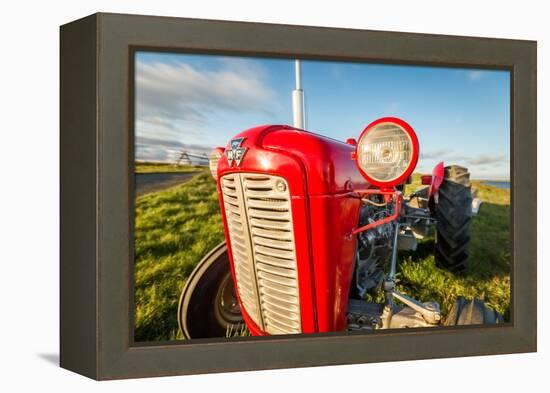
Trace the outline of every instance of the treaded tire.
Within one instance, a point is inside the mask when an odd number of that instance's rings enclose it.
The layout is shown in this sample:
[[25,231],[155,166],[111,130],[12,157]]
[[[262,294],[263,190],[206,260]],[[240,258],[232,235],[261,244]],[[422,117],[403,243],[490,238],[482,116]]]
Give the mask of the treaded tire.
[[438,192],[438,200],[435,206],[435,216],[437,220],[435,260],[439,267],[458,273],[465,270],[469,256],[468,248],[470,241],[470,226],[472,214],[471,209],[472,199],[470,185],[470,174],[466,168],[456,165],[445,167],[445,176]]
[[479,299],[475,299],[468,302],[463,296],[458,297],[443,324],[445,326],[492,324],[499,324],[504,323],[502,315],[496,311],[486,306],[484,302]]
[[199,263],[188,278],[180,296],[178,311],[178,323],[181,331],[186,339],[224,337],[231,331],[237,332],[244,329],[245,324],[239,307],[225,307],[224,302],[228,305],[237,301],[234,288],[226,242],[223,242],[210,251]]

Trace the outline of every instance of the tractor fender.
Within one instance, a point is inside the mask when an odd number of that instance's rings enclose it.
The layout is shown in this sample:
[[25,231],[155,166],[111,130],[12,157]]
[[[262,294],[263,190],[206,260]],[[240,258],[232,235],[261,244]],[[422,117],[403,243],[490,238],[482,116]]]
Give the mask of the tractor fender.
[[428,198],[430,202],[435,199],[439,189],[444,179],[445,170],[443,161],[440,161],[434,168],[432,172],[432,178],[431,183],[429,189],[429,198]]

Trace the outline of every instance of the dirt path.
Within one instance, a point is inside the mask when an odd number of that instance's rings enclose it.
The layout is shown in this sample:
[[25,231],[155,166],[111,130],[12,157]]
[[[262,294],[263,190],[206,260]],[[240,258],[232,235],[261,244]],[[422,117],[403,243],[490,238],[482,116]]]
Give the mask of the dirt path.
[[135,175],[136,196],[140,196],[149,193],[165,189],[188,181],[193,177],[202,172],[189,172],[185,173],[139,173]]

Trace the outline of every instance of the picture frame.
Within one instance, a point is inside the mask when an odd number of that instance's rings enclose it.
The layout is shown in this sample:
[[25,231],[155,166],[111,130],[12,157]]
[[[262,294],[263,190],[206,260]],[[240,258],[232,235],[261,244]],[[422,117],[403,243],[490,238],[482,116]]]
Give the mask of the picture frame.
[[[361,30],[98,13],[60,27],[60,120],[61,176],[60,336],[60,366],[98,380],[299,367],[530,352],[537,349],[536,246],[537,181],[536,156],[536,42],[531,41]],[[511,276],[511,323],[496,327],[463,326],[432,329],[425,328],[381,331],[365,334],[356,332],[316,334],[299,336],[241,337],[230,340],[215,339],[135,344],[133,337],[133,125],[134,75],[132,57],[136,50],[239,55],[315,59],[509,70],[511,74],[511,186],[513,260]]]

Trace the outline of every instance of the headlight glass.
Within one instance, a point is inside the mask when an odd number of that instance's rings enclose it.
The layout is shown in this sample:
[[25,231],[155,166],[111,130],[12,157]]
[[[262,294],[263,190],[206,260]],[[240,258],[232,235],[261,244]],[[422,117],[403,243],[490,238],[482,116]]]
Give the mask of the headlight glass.
[[359,166],[369,177],[378,182],[391,182],[397,179],[405,173],[409,168],[414,157],[413,144],[411,137],[405,129],[399,125],[394,123],[380,123],[366,132],[358,143],[357,154],[357,158]]

